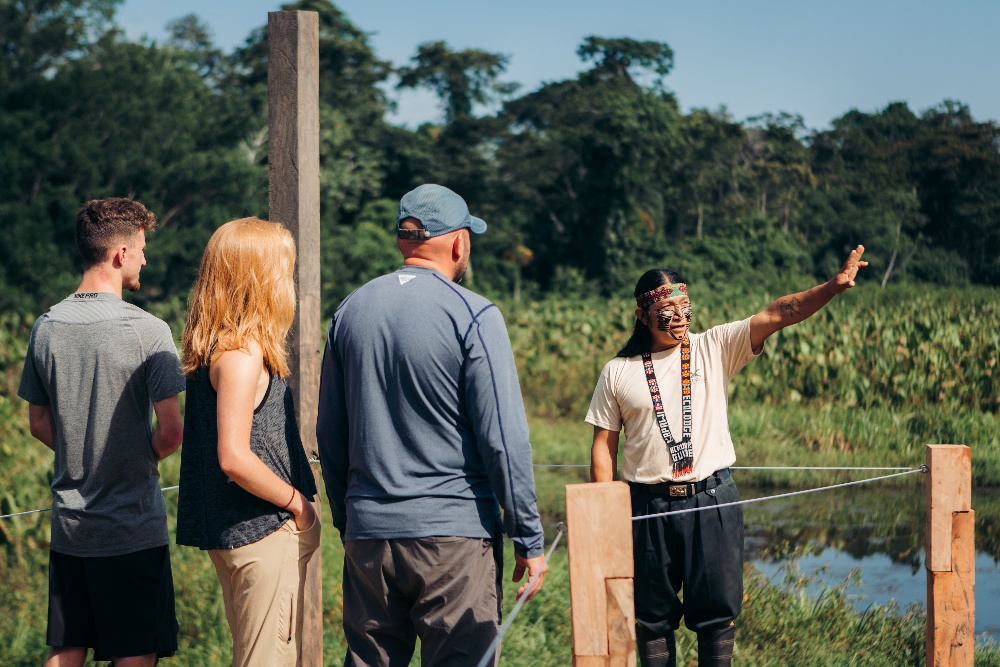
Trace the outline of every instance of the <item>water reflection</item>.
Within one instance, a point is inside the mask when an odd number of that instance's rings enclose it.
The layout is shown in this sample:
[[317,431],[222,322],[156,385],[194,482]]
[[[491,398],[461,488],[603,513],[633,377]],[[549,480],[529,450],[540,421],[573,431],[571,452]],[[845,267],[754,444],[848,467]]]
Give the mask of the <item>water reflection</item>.
[[[823,584],[831,586],[843,583],[854,569],[861,569],[861,586],[847,591],[858,609],[863,610],[873,603],[883,605],[894,599],[904,609],[909,603],[926,603],[926,577],[924,567],[926,519],[926,493],[924,481],[921,475],[916,483],[876,483],[747,505],[745,511],[747,557],[768,577],[773,577],[792,550],[804,547],[809,554],[800,558],[798,566],[802,572],[811,574],[819,570],[813,593],[818,593]],[[1000,641],[1000,591],[1000,489],[973,489],[973,508],[976,512],[976,633],[988,633],[994,639]],[[741,495],[747,499],[787,492],[789,488],[755,487],[742,480],[740,484]]]

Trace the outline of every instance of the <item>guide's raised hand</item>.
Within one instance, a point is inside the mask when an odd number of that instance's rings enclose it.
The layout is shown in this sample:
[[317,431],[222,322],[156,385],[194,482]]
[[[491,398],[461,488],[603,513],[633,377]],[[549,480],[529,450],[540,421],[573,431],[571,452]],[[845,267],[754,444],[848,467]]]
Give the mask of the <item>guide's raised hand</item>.
[[868,262],[861,259],[865,247],[859,244],[851,253],[840,271],[828,281],[805,291],[779,298],[762,311],[750,318],[750,340],[753,351],[759,352],[767,338],[780,329],[796,324],[810,317],[832,299],[855,285],[855,278],[860,268],[868,266]]
[[840,294],[850,288],[855,286],[855,278],[860,268],[867,267],[869,263],[861,259],[865,249],[863,245],[858,245],[850,254],[841,270],[830,280],[830,284],[836,294]]

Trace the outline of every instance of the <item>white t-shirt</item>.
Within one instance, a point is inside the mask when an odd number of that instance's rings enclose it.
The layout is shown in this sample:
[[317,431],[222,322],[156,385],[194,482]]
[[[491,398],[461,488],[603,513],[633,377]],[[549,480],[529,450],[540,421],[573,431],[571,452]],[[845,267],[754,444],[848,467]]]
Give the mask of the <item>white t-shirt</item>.
[[[699,481],[735,463],[736,458],[728,423],[728,385],[733,376],[755,357],[751,343],[748,319],[716,326],[701,334],[690,333],[691,365],[693,471],[674,479],[667,447],[658,428],[641,356],[613,359],[605,365],[594,393],[585,421],[600,428],[616,432],[625,429],[623,478],[629,481],[649,484],[667,481]],[[680,441],[682,434],[680,346],[652,354],[653,366],[662,399],[664,412],[674,439]]]

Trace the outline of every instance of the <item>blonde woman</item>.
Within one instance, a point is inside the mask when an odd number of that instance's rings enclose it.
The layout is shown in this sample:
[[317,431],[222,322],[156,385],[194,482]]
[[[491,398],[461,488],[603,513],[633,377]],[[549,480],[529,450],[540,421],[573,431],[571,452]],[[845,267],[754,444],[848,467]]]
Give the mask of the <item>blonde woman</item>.
[[285,340],[294,315],[295,299],[293,276],[295,249],[291,234],[281,226],[251,217],[223,224],[211,237],[203,256],[182,341],[182,367],[188,380],[177,526],[177,543],[208,550],[221,584],[232,638],[234,667],[295,667],[301,642],[302,592],[306,565],[320,543],[319,522],[311,502],[317,490],[300,438],[288,385]]

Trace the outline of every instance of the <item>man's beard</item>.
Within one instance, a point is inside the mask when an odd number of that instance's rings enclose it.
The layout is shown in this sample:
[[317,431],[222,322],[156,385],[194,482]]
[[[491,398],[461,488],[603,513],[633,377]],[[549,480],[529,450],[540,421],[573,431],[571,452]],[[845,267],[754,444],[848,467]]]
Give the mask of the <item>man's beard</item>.
[[138,277],[137,277],[131,281],[127,284],[124,285],[125,289],[132,292],[138,292],[141,286],[140,281]]
[[456,266],[455,274],[453,278],[453,282],[460,284],[467,272],[468,266],[468,259],[466,259]]

